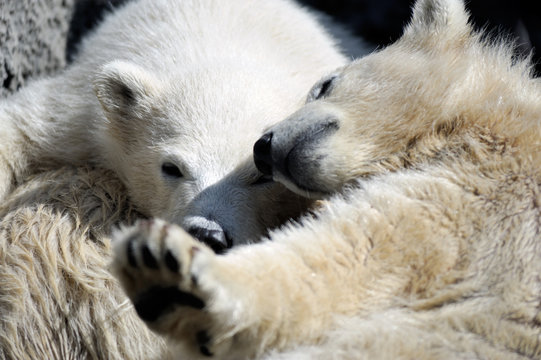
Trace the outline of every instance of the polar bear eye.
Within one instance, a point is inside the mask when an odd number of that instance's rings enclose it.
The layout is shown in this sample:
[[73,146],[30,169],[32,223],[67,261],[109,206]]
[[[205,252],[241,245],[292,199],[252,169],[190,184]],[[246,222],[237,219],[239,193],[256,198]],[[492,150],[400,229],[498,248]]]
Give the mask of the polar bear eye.
[[169,162],[165,162],[164,164],[163,162],[161,169],[163,174],[164,174],[169,177],[174,178],[180,178],[184,176],[179,168],[179,167],[174,164]]

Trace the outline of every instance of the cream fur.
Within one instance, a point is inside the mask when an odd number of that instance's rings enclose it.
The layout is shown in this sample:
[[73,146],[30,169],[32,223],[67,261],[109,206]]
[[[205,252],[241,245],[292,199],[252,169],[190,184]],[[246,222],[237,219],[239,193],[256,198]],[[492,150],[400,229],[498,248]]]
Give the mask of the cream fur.
[[167,359],[168,354],[162,341],[150,332],[138,318],[114,279],[107,270],[111,248],[110,239],[106,236],[118,222],[133,222],[139,215],[127,200],[123,185],[108,172],[83,168],[63,168],[35,176],[19,187],[6,199],[0,208],[0,312],[0,359],[137,359]]
[[[300,137],[296,147],[305,147],[303,180],[311,180],[313,193],[287,174],[272,174],[300,194],[334,193],[316,215],[269,234],[272,241],[237,248],[219,257],[177,227],[161,220],[144,221],[118,232],[113,268],[127,293],[148,325],[180,347],[178,358],[195,359],[210,354],[219,359],[540,359],[541,251],[541,92],[539,80],[531,78],[527,61],[514,61],[507,45],[487,43],[471,32],[461,0],[418,0],[411,23],[398,43],[337,70],[327,95],[318,98],[318,85],[306,105],[273,129],[273,147],[309,120],[314,124],[323,119],[335,119],[338,128],[313,145],[310,137]],[[162,289],[168,289],[171,299],[164,298]],[[161,308],[152,307],[159,299]]]

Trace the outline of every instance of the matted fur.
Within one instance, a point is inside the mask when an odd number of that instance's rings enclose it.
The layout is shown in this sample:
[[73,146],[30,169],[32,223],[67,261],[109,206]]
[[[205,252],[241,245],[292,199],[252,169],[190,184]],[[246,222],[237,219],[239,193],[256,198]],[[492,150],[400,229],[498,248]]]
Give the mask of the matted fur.
[[107,235],[118,222],[132,222],[137,214],[127,200],[124,187],[109,172],[82,168],[64,168],[33,177],[15,190],[0,206],[0,326],[0,359],[165,359],[162,341],[150,333],[138,318],[114,279],[107,270],[111,248]]

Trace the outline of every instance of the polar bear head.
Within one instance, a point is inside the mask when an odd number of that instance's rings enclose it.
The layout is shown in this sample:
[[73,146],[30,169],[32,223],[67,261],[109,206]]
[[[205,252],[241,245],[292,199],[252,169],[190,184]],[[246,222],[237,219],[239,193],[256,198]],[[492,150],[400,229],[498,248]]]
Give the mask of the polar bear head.
[[152,69],[146,69],[127,61],[115,61],[104,66],[95,81],[95,91],[105,112],[106,120],[96,136],[102,140],[103,161],[116,172],[126,185],[132,200],[141,211],[149,216],[162,218],[180,224],[189,232],[219,252],[235,244],[257,240],[269,228],[281,224],[285,219],[296,216],[309,204],[259,172],[251,160],[252,145],[265,129],[294,109],[291,99],[298,98],[277,81],[259,77],[267,75],[235,64],[199,66],[165,77],[153,73]]
[[317,197],[340,190],[346,184],[401,168],[418,166],[430,157],[436,157],[443,154],[445,144],[453,136],[463,133],[473,126],[485,126],[492,131],[505,133],[506,129],[496,129],[500,118],[516,111],[517,97],[528,69],[524,62],[511,65],[512,52],[507,47],[483,44],[481,36],[472,32],[463,3],[459,0],[419,0],[415,5],[411,22],[400,39],[388,47],[351,63],[319,81],[310,92],[305,106],[285,120],[271,128],[254,146],[254,159],[259,169],[299,194]]

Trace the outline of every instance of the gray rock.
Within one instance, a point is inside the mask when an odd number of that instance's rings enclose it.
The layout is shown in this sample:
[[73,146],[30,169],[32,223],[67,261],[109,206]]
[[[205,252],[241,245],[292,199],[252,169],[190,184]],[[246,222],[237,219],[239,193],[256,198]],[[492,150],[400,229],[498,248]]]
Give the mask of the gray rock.
[[74,0],[0,0],[0,83],[4,86],[0,87],[0,97],[5,97],[25,85],[31,78],[50,75],[66,66],[66,41],[74,6]]

